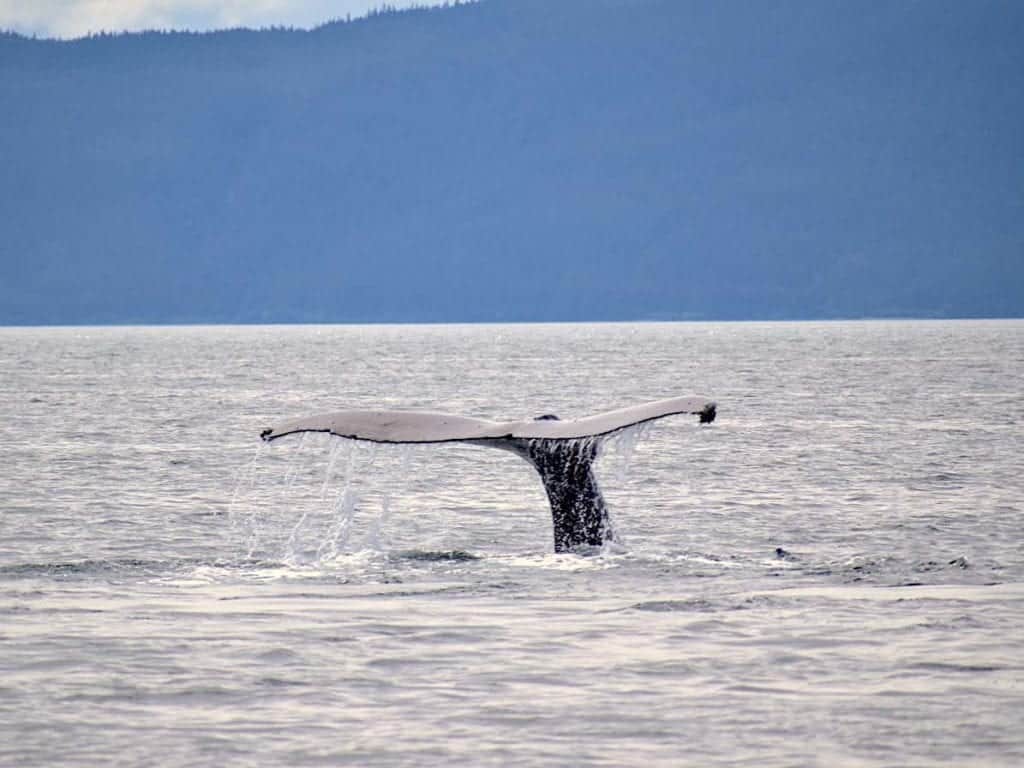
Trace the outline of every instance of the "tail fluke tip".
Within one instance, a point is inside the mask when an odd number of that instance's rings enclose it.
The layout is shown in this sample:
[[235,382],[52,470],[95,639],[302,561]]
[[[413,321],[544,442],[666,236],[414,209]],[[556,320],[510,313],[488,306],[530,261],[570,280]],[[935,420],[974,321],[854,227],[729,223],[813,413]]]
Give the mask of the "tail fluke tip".
[[699,413],[699,420],[701,424],[707,424],[711,423],[715,420],[717,407],[715,403],[712,402],[707,404]]

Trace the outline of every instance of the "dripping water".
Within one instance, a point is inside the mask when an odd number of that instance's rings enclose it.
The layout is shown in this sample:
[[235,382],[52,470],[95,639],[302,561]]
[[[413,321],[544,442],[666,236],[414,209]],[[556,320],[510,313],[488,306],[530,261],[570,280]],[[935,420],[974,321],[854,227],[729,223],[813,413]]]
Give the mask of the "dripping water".
[[[246,560],[269,561],[295,566],[324,566],[356,552],[386,552],[392,547],[392,520],[403,520],[404,546],[423,547],[425,534],[419,534],[402,495],[423,481],[412,468],[415,446],[354,441],[320,433],[305,433],[267,445],[262,442],[239,472],[230,507],[231,530]],[[629,498],[622,488],[629,483],[629,475],[638,440],[648,431],[648,425],[636,425],[609,436],[585,437],[567,441],[570,452],[594,456],[595,476],[599,489],[612,491],[605,498],[615,537],[602,548],[602,553],[620,553],[624,543],[620,527],[614,524],[619,498]],[[436,546],[434,538],[450,524],[444,504],[430,510],[429,502],[423,512],[434,517],[430,524],[430,544]],[[543,509],[526,509],[526,513],[547,517],[551,514],[546,504]]]
[[648,433],[652,425],[648,422],[632,426],[615,433],[603,441],[598,458],[605,457],[605,464],[610,464],[611,483],[616,486],[621,486],[627,483],[630,477],[630,472],[638,444]]
[[412,477],[409,446],[386,446],[314,433],[304,433],[295,439],[286,438],[267,452],[263,443],[239,473],[231,508],[231,530],[247,560],[277,562],[292,566],[324,565],[353,552],[382,552],[389,548],[389,522],[403,490],[401,478]]

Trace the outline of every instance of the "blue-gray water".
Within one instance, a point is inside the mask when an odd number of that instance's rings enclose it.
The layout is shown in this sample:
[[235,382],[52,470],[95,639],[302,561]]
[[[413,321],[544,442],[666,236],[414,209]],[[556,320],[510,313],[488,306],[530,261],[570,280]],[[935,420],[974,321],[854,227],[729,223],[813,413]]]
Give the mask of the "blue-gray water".
[[[863,766],[1024,764],[1024,395],[1024,321],[503,326],[0,329],[0,763],[7,765],[645,765]],[[444,410],[486,417],[575,416],[641,401],[691,393],[717,398],[720,418],[708,428],[688,416],[665,420],[611,444],[599,472],[622,542],[598,556],[553,555],[546,499],[530,468],[511,454],[470,447],[366,448],[319,434],[261,445],[258,430],[281,418],[354,406]]]

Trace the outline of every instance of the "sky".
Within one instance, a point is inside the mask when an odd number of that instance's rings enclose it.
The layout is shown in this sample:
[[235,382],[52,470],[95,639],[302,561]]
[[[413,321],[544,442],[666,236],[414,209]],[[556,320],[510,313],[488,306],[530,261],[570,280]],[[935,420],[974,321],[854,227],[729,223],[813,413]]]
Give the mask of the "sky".
[[354,18],[384,4],[397,7],[440,4],[440,0],[0,0],[0,28],[43,37],[73,38],[103,31],[158,29],[205,30],[236,27],[290,26],[308,28],[351,14]]

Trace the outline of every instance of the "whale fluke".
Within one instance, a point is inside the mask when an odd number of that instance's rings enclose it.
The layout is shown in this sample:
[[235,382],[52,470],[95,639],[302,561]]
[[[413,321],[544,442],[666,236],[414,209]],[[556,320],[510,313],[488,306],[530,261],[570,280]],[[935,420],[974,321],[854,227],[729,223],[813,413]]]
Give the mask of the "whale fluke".
[[347,410],[292,420],[263,430],[260,435],[266,442],[300,432],[324,432],[350,439],[394,444],[465,442],[511,451],[528,461],[540,475],[550,502],[553,520],[555,552],[562,552],[581,545],[599,546],[614,537],[606,507],[594,476],[592,464],[599,452],[603,438],[629,427],[676,414],[698,415],[701,424],[711,423],[716,418],[716,403],[701,397],[679,397],[650,402],[573,420],[562,420],[551,414],[524,421],[498,422],[442,413],[383,410]]
[[716,403],[700,397],[678,397],[645,403],[574,420],[561,420],[549,414],[532,420],[500,422],[442,413],[392,410],[347,410],[293,420],[262,430],[261,437],[268,441],[299,432],[327,432],[345,438],[385,443],[485,442],[497,439],[567,439],[604,436],[641,423],[676,414],[699,414],[701,423],[711,423],[716,415]]

